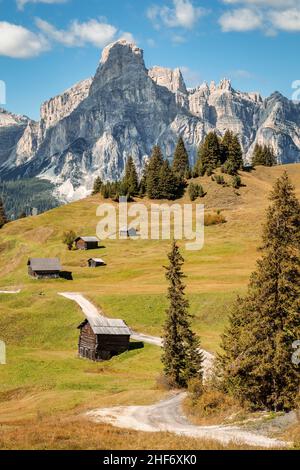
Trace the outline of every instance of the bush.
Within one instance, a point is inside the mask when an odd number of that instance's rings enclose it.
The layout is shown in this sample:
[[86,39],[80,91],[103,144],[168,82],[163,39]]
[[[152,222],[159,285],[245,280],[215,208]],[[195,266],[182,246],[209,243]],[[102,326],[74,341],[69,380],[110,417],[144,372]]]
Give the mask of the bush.
[[211,214],[205,214],[204,219],[204,225],[207,226],[217,225],[226,223],[226,220],[222,213],[219,210],[218,212]]
[[232,177],[232,183],[231,183],[233,188],[235,189],[239,189],[240,188],[242,184],[241,177],[238,175],[236,175]]
[[190,183],[188,190],[190,199],[191,201],[195,201],[198,197],[204,197],[205,193],[202,186],[198,184]]
[[210,166],[208,166],[206,170],[206,173],[208,177],[212,175],[213,173],[213,168]]
[[217,184],[225,186],[223,185],[225,185],[225,181],[223,176],[221,175],[216,175],[214,179],[214,180]]
[[215,389],[205,386],[200,394],[196,395],[192,392],[189,391],[187,400],[184,405],[184,407],[187,412],[195,421],[206,422],[207,420],[211,422],[219,422],[229,418],[232,414],[237,415],[238,412],[241,413],[242,409],[239,403],[229,395]]
[[67,245],[69,251],[71,251],[73,247],[75,240],[77,236],[75,232],[73,230],[69,230],[71,231],[64,232],[62,241],[63,241],[64,244]]

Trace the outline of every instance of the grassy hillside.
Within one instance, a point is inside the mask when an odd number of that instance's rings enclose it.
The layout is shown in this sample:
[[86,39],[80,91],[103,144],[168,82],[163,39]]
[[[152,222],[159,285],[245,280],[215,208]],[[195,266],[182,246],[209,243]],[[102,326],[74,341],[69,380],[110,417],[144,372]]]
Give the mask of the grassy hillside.
[[[22,292],[16,296],[0,294],[0,336],[7,344],[8,364],[0,367],[0,448],[9,446],[6,436],[8,431],[13,435],[20,424],[28,424],[19,445],[33,446],[25,437],[36,424],[52,419],[72,419],[86,409],[115,404],[145,404],[158,399],[163,393],[155,383],[161,369],[159,349],[151,346],[129,352],[106,363],[96,364],[77,358],[78,325],[83,319],[81,311],[74,303],[57,295],[61,291],[81,292],[104,310],[108,316],[122,318],[137,331],[160,335],[164,318],[166,285],[163,268],[170,245],[168,241],[114,240],[104,241],[101,249],[91,252],[69,252],[61,242],[63,232],[71,228],[81,235],[94,235],[97,223],[96,210],[102,200],[96,196],[48,212],[36,217],[27,218],[9,224],[0,231],[0,290],[21,288]],[[239,191],[219,186],[209,178],[200,178],[207,195],[202,201],[209,212],[221,208],[228,223],[206,228],[204,250],[197,252],[185,251],[185,242],[180,242],[186,262],[185,266],[187,290],[195,320],[194,325],[201,337],[203,347],[211,351],[218,349],[220,335],[224,329],[231,304],[238,293],[244,292],[250,274],[259,255],[257,251],[265,209],[268,204],[267,196],[275,180],[286,168],[300,195],[300,165],[290,165],[286,167],[259,168],[251,173],[242,173],[243,186]],[[61,258],[64,270],[73,272],[73,281],[57,280],[36,281],[28,278],[26,262],[30,256],[37,257],[57,256]],[[108,263],[105,268],[91,270],[85,266],[90,254],[103,258]],[[188,202],[187,195],[181,202]]]

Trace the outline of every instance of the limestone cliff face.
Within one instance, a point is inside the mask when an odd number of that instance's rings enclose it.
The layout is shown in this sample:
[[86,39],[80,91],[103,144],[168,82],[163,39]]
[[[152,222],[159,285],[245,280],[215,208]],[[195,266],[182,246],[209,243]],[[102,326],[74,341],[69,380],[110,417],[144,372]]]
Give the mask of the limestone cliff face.
[[42,105],[40,122],[36,123],[24,117],[17,117],[0,109],[0,176],[5,178],[37,176],[48,179],[56,184],[59,197],[65,200],[77,199],[88,194],[97,175],[105,179],[116,179],[122,175],[128,155],[132,155],[140,173],[155,143],[160,144],[167,158],[171,158],[179,135],[183,137],[190,155],[191,163],[195,161],[198,146],[209,131],[216,130],[221,136],[228,128],[238,133],[243,147],[246,161],[250,161],[255,142],[271,144],[280,163],[300,161],[300,106],[275,93],[264,101],[258,93],[243,93],[233,89],[229,80],[224,79],[219,83],[203,84],[192,90],[187,90],[180,69],[173,70],[157,67],[147,70],[141,48],[122,39],[104,49],[100,63],[94,78],[82,82]]
[[79,82],[79,83],[67,90],[61,95],[59,95],[43,103],[40,110],[40,115],[41,119],[40,124],[40,138],[44,138],[45,131],[49,128],[54,126],[65,117],[71,114],[84,99],[88,96],[91,84],[92,84],[92,78]]

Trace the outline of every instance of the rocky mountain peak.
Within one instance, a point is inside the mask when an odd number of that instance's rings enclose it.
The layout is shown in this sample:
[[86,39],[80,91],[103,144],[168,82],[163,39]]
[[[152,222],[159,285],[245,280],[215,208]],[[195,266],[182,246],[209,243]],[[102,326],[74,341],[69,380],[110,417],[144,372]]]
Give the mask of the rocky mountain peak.
[[160,86],[164,86],[170,91],[174,93],[180,92],[181,93],[187,94],[187,90],[180,68],[172,69],[166,68],[158,66],[155,66],[148,71],[149,75],[152,80]]
[[117,56],[119,57],[123,54],[127,59],[129,55],[135,56],[143,62],[143,50],[137,47],[136,44],[125,39],[121,39],[114,42],[104,48],[101,57],[100,64],[104,65],[103,64]]
[[110,82],[116,79],[121,79],[130,76],[138,78],[141,74],[145,75],[147,73],[143,57],[143,50],[139,48],[134,44],[124,39],[121,39],[104,48],[99,66],[96,73],[91,87],[90,94],[94,94],[100,88],[106,85],[106,83]]

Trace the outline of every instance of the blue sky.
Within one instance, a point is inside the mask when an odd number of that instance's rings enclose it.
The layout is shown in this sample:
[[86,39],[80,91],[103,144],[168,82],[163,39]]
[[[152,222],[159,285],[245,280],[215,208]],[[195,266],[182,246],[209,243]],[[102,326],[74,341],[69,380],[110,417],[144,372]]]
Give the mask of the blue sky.
[[133,38],[138,45],[144,49],[146,66],[160,65],[173,68],[181,66],[188,86],[194,86],[204,81],[219,80],[224,77],[231,78],[235,88],[247,91],[260,91],[264,97],[276,90],[291,98],[293,92],[292,82],[300,79],[299,51],[300,41],[300,0],[75,0],[0,0],[0,80],[5,81],[7,89],[6,109],[38,119],[40,104],[45,100],[63,91],[75,83],[94,74],[103,48],[108,43],[122,37]]

